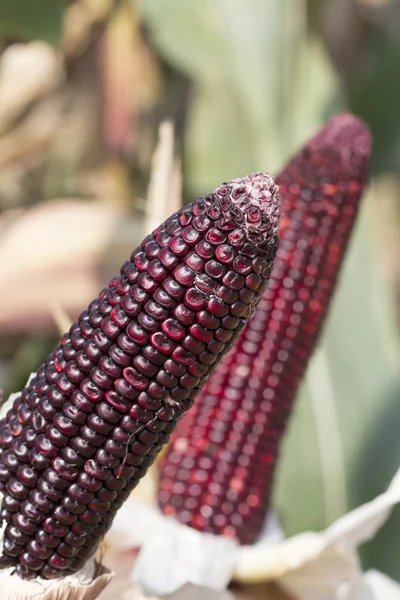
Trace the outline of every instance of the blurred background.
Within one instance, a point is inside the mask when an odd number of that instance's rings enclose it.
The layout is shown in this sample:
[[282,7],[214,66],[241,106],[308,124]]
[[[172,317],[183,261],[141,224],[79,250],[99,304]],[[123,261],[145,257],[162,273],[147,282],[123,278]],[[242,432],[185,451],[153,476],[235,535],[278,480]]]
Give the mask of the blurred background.
[[[400,387],[398,379],[400,360],[400,2],[392,0],[116,0],[0,0],[0,386],[6,394],[21,387],[51,349],[69,319],[74,319],[111,277],[147,231],[183,202],[210,191],[222,181],[261,169],[277,174],[287,158],[333,113],[347,108],[366,119],[374,136],[373,181],[363,205],[335,299],[320,345],[307,374],[283,446],[273,501],[287,535],[325,527],[342,514],[383,491],[400,464]],[[361,549],[364,566],[378,568],[400,580],[400,509],[374,540]],[[161,149],[153,160],[161,122],[170,121],[160,129]],[[146,201],[151,165],[157,169]]]

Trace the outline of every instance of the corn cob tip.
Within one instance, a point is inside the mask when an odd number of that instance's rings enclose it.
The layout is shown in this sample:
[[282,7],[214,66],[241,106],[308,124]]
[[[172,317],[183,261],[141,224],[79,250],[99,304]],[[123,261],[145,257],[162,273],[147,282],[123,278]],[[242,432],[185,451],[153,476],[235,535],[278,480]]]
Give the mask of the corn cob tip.
[[243,178],[236,178],[227,184],[223,184],[216,189],[214,193],[218,198],[229,198],[231,202],[230,213],[235,219],[238,224],[243,226],[249,240],[253,242],[265,242],[265,247],[272,244],[278,230],[280,214],[280,197],[278,192],[279,188],[269,174],[258,172],[249,175]]
[[321,159],[329,157],[331,160],[335,154],[335,161],[330,161],[330,175],[333,172],[348,173],[355,178],[359,178],[360,171],[364,171],[368,163],[371,151],[372,139],[367,125],[359,118],[349,113],[344,112],[332,117],[319,131],[310,141],[306,148],[306,151],[321,156]]

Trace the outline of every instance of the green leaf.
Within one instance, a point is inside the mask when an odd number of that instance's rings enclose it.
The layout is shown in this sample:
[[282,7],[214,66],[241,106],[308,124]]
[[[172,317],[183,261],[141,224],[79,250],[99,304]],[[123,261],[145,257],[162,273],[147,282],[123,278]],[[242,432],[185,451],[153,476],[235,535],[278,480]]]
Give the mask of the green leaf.
[[394,313],[389,293],[376,259],[370,229],[372,217],[369,206],[364,205],[343,270],[342,275],[319,348],[311,363],[282,447],[275,490],[275,503],[287,534],[291,535],[308,530],[321,530],[341,515],[367,501],[384,490],[400,463],[400,445],[398,441],[398,427],[387,428],[387,417],[394,405],[389,391],[398,388]]
[[186,135],[186,163],[189,186],[198,194],[205,193],[222,181],[246,174],[254,170],[256,162],[252,140],[246,120],[246,116],[243,112],[233,92],[222,87],[212,86],[198,86],[193,95]]
[[62,32],[63,13],[65,6],[65,0],[0,0],[0,37],[18,37],[24,40],[29,39],[41,39],[55,45],[60,39]]
[[385,30],[376,29],[369,44],[366,62],[366,67],[360,76],[354,82],[349,91],[350,95],[350,106],[353,111],[363,117],[370,126],[374,142],[374,149],[372,165],[376,173],[393,169],[398,173],[398,160],[396,164],[396,147],[400,132],[400,113],[398,99],[400,95],[400,79],[398,75],[400,71],[400,40],[396,27],[393,36]]

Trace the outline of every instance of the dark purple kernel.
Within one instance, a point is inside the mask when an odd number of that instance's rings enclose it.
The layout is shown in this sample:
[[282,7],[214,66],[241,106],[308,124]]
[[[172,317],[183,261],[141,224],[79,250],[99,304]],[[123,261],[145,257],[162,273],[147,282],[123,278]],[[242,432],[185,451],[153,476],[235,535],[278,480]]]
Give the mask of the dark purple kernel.
[[198,289],[207,294],[213,294],[218,287],[219,283],[214,279],[203,273],[196,276],[195,284]]
[[184,261],[188,268],[192,269],[197,272],[199,272],[203,271],[204,267],[204,260],[201,259],[196,252],[192,252],[185,256]]
[[136,284],[131,287],[129,294],[133,297],[134,300],[140,304],[144,304],[150,297],[150,294],[149,294],[137,284]]
[[[126,294],[121,301],[121,306],[126,314],[131,318],[138,315],[141,310],[141,305],[134,300],[130,295]],[[128,316],[123,324],[117,322],[118,327],[123,327],[129,320]],[[114,318],[117,316],[114,313]],[[113,317],[113,313],[111,313],[112,318]]]
[[193,226],[198,232],[202,233],[206,232],[209,228],[212,222],[204,215],[197,215],[193,220]]
[[174,270],[173,274],[177,282],[187,287],[188,286],[192,285],[195,279],[195,272],[185,264],[179,264]]
[[201,342],[208,342],[212,340],[213,338],[213,333],[212,331],[207,329],[196,323],[191,326],[189,330],[191,335],[192,336]]
[[[65,402],[64,406],[62,407],[62,411],[63,415],[71,421],[71,422],[79,424],[83,424],[86,420],[86,416],[85,412],[80,409],[80,408],[71,402]],[[92,409],[94,404],[90,402]]]
[[71,531],[65,536],[64,540],[64,544],[65,543],[77,548],[83,545],[85,542],[86,537],[84,535],[80,535]]
[[24,461],[28,460],[28,453],[29,449],[34,445],[35,440],[37,436],[36,432],[31,428],[25,427],[21,433],[20,438],[16,440],[13,444],[13,448],[14,452],[19,459],[19,460]]
[[122,371],[120,367],[121,366],[116,365],[114,361],[108,356],[104,356],[99,360],[99,365],[103,372],[104,372],[109,376],[113,378],[117,378],[120,377]]
[[186,366],[193,364],[196,360],[196,355],[185,348],[178,346],[178,348],[177,346],[172,354],[172,359],[173,359],[177,362],[182,364]]
[[33,415],[32,416],[31,423],[34,430],[36,434],[44,433],[48,424],[48,422],[42,415],[39,411],[35,411]]
[[83,349],[86,354],[89,358],[90,360],[95,361],[99,360],[103,353],[101,351],[92,340],[87,340],[84,345]]
[[[120,432],[124,432],[118,435],[114,429],[114,435],[115,439],[107,440],[105,448],[111,455],[118,458],[123,458],[126,454],[126,445],[121,445],[126,443],[130,437],[129,433],[120,428],[119,427]],[[118,443],[118,439],[121,443]],[[120,438],[123,437],[123,439]]]
[[221,279],[225,274],[227,270],[227,268],[216,260],[210,260],[206,263],[205,268],[205,270],[206,274],[213,278],[217,279]]
[[149,344],[143,350],[143,355],[148,359],[154,364],[158,366],[160,366],[164,363],[166,359],[165,355],[159,352],[156,348]]
[[104,449],[99,449],[96,453],[94,457],[94,459],[99,465],[103,467],[112,468],[116,467],[120,460],[114,457]]
[[169,277],[163,281],[162,286],[165,292],[174,299],[177,300],[181,299],[185,288],[181,284],[171,277]]
[[[86,472],[81,472],[79,478],[78,483],[84,488],[90,491],[96,492],[101,488],[102,484],[98,479],[92,476]],[[95,461],[91,461],[92,463]]]
[[57,569],[63,570],[68,568],[69,567],[71,563],[71,559],[62,556],[57,553],[54,553],[50,558],[48,562],[49,566],[54,568]]
[[24,465],[19,468],[17,472],[17,476],[19,480],[23,484],[28,487],[34,487],[37,481],[38,477],[38,472],[34,469],[28,465]]
[[189,335],[187,336],[186,336],[182,342],[182,346],[188,350],[190,352],[197,355],[205,350],[205,345],[201,342],[193,337]]
[[[175,299],[168,293],[163,289],[158,289],[154,292],[153,297],[153,299],[159,304],[165,308],[170,309],[174,307],[176,303]],[[173,279],[171,281],[174,283]]]
[[238,293],[235,291],[228,288],[224,286],[220,286],[217,291],[216,293],[216,297],[217,297],[227,304],[231,305],[232,304],[237,301],[238,297]]
[[157,281],[156,281],[151,277],[149,273],[141,273],[138,279],[138,282],[141,287],[146,291],[150,293],[155,291],[156,288],[157,290],[158,285]]
[[118,346],[129,355],[134,355],[138,353],[139,351],[139,347],[125,332],[118,337],[117,342]]
[[111,391],[106,392],[106,399],[107,403],[116,409],[120,412],[127,412],[131,406],[131,402],[113,390],[109,390]]
[[188,244],[178,235],[174,235],[176,236],[172,237],[169,243],[169,246],[171,250],[175,255],[179,257],[183,257],[189,250],[190,248]]
[[58,430],[63,434],[70,436],[74,436],[78,433],[79,429],[79,424],[74,423],[67,417],[63,413],[59,413],[54,417],[53,421]]
[[207,300],[207,296],[201,290],[194,288],[189,288],[185,293],[184,300],[185,304],[191,309],[196,311],[203,308]]
[[82,488],[79,484],[75,483],[68,488],[68,496],[63,498],[63,504],[68,510],[74,514],[79,514],[84,510],[83,506],[89,502],[94,498],[94,493]]
[[119,379],[115,381],[114,386],[118,393],[125,398],[132,401],[140,394],[139,390],[133,387],[124,379]]
[[188,373],[183,376],[179,378],[179,385],[185,388],[189,389],[197,386],[199,382],[199,378],[191,375]]
[[151,277],[156,281],[161,281],[167,276],[167,272],[160,261],[161,260],[155,259],[150,262],[148,269],[148,272]]
[[151,410],[152,411],[157,410],[159,409],[161,405],[161,401],[153,399],[147,392],[141,392],[137,399],[137,404],[143,408],[147,410]]
[[120,419],[121,415],[119,411],[115,409],[106,402],[103,402],[96,406],[96,411],[99,416],[107,422],[114,424]]
[[22,533],[18,528],[11,525],[7,528],[7,534],[12,541],[19,545],[25,545],[29,543],[30,539],[30,537]]
[[144,272],[148,269],[149,261],[148,257],[147,257],[145,252],[141,251],[141,252],[136,253],[136,255],[132,255],[132,261],[135,265],[138,270],[142,272]]
[[57,506],[54,510],[52,514],[53,517],[62,525],[70,526],[76,522],[78,517],[77,516],[70,513],[66,508],[62,506]]
[[21,564],[31,570],[36,571],[40,570],[44,565],[44,564],[43,560],[41,560],[35,557],[29,553],[27,552],[26,552],[21,555],[19,559]]
[[178,264],[180,260],[169,248],[165,247],[163,248],[162,248],[159,254],[159,259],[163,265],[167,268],[171,269],[172,268]]
[[98,447],[102,445],[105,440],[105,436],[111,431],[112,427],[109,423],[107,423],[97,415],[93,412],[88,418],[88,424],[81,428],[80,433],[83,439],[87,441],[93,446]]
[[41,510],[45,512],[49,512],[54,506],[54,503],[50,501],[48,497],[37,489],[31,491],[29,497],[32,502]]
[[182,238],[186,243],[190,245],[194,245],[198,242],[201,237],[200,233],[193,228],[194,227],[189,226],[184,228],[181,233]]
[[43,493],[46,496],[52,501],[57,502],[61,499],[63,495],[63,491],[55,488],[54,486],[43,479],[40,479],[37,486],[39,491]]
[[40,523],[43,519],[45,517],[45,513],[28,500],[25,500],[21,505],[20,509],[23,515],[28,519],[34,523]]
[[105,468],[100,465],[92,459],[86,462],[84,466],[85,472],[92,477],[98,480],[104,481],[110,477],[111,473],[110,469]]
[[134,358],[132,362],[139,372],[144,375],[148,377],[154,376],[157,372],[159,367],[155,365],[143,356],[139,355]]
[[91,445],[88,441],[80,437],[72,438],[71,445],[72,449],[82,456],[86,458],[91,458],[96,451],[96,448]]
[[156,320],[152,317],[144,312],[141,312],[138,317],[138,321],[141,326],[147,331],[151,333],[152,332],[156,331],[158,329],[159,325],[158,321]]
[[238,291],[239,290],[244,287],[245,280],[243,276],[239,275],[233,271],[229,271],[223,278],[222,283],[223,281],[224,285],[228,287],[229,289]]
[[23,533],[29,536],[33,536],[38,530],[38,525],[33,523],[21,514],[17,513],[12,516],[12,523]]
[[130,364],[131,358],[129,354],[125,353],[122,349],[115,345],[113,345],[109,350],[109,357],[119,366],[126,366]]
[[175,376],[179,376],[183,375],[186,370],[185,366],[170,359],[168,359],[164,364],[164,369],[169,373]]
[[4,543],[4,551],[7,556],[12,557],[17,557],[21,554],[21,550],[22,550],[21,546],[7,538],[5,538]]
[[70,545],[66,543],[61,543],[57,548],[57,553],[63,557],[70,558],[71,558],[75,557],[78,551],[78,549],[73,547]]
[[63,374],[62,373],[57,376],[56,381],[56,385],[59,390],[62,394],[68,395],[72,393],[76,386]]
[[[102,514],[95,513],[89,510],[85,510],[79,517],[79,519],[82,523],[90,525],[95,525],[100,522],[102,518]],[[94,549],[92,549],[92,552],[94,552]]]
[[58,474],[53,470],[51,469],[47,469],[44,473],[43,477],[50,485],[55,487],[56,489],[63,490],[67,488],[69,484],[69,482]]
[[55,457],[52,461],[52,467],[57,474],[64,479],[68,481],[74,481],[78,476],[80,471],[79,468],[73,466],[66,462],[63,458],[59,457]]
[[174,350],[175,343],[167,337],[164,333],[160,332],[155,332],[157,333],[152,334],[150,338],[151,344],[160,352],[164,354],[169,354]]
[[215,228],[211,228],[207,233],[205,237],[206,241],[214,245],[222,244],[226,239],[226,237],[222,232]]
[[209,367],[203,364],[197,363],[191,366],[190,366],[188,370],[190,374],[195,376],[196,377],[200,377],[204,376],[207,372]]
[[160,320],[160,321],[166,318],[168,314],[168,311],[156,302],[152,300],[149,300],[144,307],[148,315],[155,319]]
[[185,330],[179,322],[171,318],[170,318],[161,323],[161,327],[165,334],[171,339],[175,341],[178,341],[183,338],[185,334]]
[[22,484],[23,483],[14,478],[10,478],[6,485],[6,489],[9,494],[13,497],[19,500],[23,500],[27,498],[29,494],[29,488]]
[[65,373],[69,380],[74,383],[78,383],[83,379],[84,375],[78,367],[74,362],[71,362],[67,364],[65,369]]
[[196,245],[195,249],[199,257],[205,260],[208,260],[214,257],[215,250],[212,244],[204,240],[202,240]]
[[148,333],[141,327],[135,322],[131,322],[126,328],[126,332],[131,339],[137,344],[142,345],[146,343],[148,339]]
[[65,435],[60,432],[54,425],[49,425],[46,430],[46,435],[47,433],[48,438],[55,446],[62,447],[66,446],[68,443],[69,438]]
[[183,304],[179,304],[173,309],[172,313],[177,320],[185,325],[190,325],[193,323],[194,319],[195,313]]
[[81,382],[80,387],[81,390],[88,399],[93,402],[96,402],[103,398],[104,392],[97,387],[90,379],[86,378]]
[[2,461],[3,465],[4,465],[11,471],[16,472],[20,465],[20,462],[15,455],[11,449],[8,450],[4,451],[3,452],[1,457]]

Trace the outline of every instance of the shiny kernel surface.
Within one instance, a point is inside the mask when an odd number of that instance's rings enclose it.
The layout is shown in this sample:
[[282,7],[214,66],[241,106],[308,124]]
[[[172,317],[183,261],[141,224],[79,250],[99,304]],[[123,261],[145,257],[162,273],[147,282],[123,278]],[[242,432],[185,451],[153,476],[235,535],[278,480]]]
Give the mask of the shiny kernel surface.
[[[191,408],[200,387],[211,370],[229,349],[245,318],[236,319],[233,306],[238,303],[243,315],[253,314],[256,300],[252,294],[239,298],[237,290],[247,289],[244,277],[262,271],[259,287],[265,289],[276,252],[280,202],[273,179],[267,175],[259,173],[226,183],[208,196],[199,199],[172,216],[144,240],[109,284],[81,315],[15,401],[0,425],[0,490],[4,497],[0,515],[6,526],[0,567],[13,566],[20,576],[28,579],[40,576],[49,579],[65,576],[78,570],[93,553],[111,524],[117,510],[152,463],[184,412]],[[254,233],[251,206],[261,215]],[[227,239],[232,228],[237,232],[234,245]]]
[[[359,200],[365,185],[370,148],[369,134],[363,123],[349,115],[340,115],[330,120],[287,166],[277,179],[282,197],[282,215],[279,249],[269,284],[253,317],[236,341],[233,348],[219,364],[200,393],[193,408],[178,424],[171,444],[162,459],[160,470],[159,504],[163,512],[196,529],[238,539],[243,544],[252,544],[258,539],[266,515],[279,446],[298,386],[314,349],[326,315],[357,212]],[[234,317],[242,317],[242,302],[262,293],[265,267],[244,240],[242,229],[236,228],[228,234],[229,250],[224,241],[216,249],[213,244],[219,238],[211,229],[205,240],[215,252],[206,257],[205,272],[199,276],[199,289],[207,290],[207,276],[221,283],[214,297],[207,300],[207,306],[220,321],[214,337],[226,343],[228,330],[237,325]],[[246,217],[249,222],[259,222],[260,215],[252,207]],[[236,248],[243,243],[242,252],[236,253]]]

